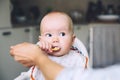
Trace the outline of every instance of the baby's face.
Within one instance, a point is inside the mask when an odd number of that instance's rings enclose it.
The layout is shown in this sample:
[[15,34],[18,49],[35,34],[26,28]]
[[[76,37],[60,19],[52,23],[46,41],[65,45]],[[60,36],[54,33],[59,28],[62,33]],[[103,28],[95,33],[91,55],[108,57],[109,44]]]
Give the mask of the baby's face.
[[55,56],[60,56],[68,53],[70,49],[73,42],[74,37],[72,31],[71,31],[69,26],[70,26],[66,17],[60,16],[56,16],[54,17],[50,17],[44,20],[41,24],[41,37],[45,39],[44,40],[50,43],[50,45],[51,43],[53,47],[58,47],[55,49],[60,49],[56,51],[53,51],[53,53],[50,53]]

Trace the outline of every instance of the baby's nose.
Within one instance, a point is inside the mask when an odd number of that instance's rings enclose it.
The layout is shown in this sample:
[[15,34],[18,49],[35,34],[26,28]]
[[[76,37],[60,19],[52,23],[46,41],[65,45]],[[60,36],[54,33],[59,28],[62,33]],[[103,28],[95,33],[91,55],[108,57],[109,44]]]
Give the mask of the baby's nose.
[[59,41],[58,37],[54,37],[52,41],[53,41],[53,43],[59,42]]

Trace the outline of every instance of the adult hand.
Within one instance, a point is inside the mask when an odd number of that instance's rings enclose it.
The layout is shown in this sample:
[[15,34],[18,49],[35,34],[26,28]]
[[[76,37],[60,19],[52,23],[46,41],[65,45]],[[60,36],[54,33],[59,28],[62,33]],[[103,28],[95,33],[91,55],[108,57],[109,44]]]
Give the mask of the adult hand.
[[34,44],[28,43],[24,42],[26,43],[22,43],[11,47],[10,50],[10,55],[14,57],[15,60],[27,67],[30,67],[35,65],[36,66],[40,69],[43,74],[45,78],[45,79],[50,80],[55,80],[56,76],[62,71],[64,67],[52,61],[46,56],[44,51],[41,50],[38,46]]
[[10,55],[14,57],[15,60],[27,67],[32,67],[30,66],[36,65],[37,61],[39,61],[40,57],[43,58],[41,57],[45,54],[41,54],[44,53],[37,45],[25,42],[23,43],[18,44],[14,46],[11,46],[10,49]]

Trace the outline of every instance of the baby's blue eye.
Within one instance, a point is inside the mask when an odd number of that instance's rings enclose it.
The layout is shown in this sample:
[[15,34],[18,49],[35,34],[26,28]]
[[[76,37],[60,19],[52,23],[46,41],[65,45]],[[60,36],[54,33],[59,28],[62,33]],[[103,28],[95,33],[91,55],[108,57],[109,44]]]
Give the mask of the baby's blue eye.
[[45,35],[48,37],[52,37],[52,34],[49,33]]
[[61,31],[60,36],[65,36],[65,34],[66,33],[62,32]]

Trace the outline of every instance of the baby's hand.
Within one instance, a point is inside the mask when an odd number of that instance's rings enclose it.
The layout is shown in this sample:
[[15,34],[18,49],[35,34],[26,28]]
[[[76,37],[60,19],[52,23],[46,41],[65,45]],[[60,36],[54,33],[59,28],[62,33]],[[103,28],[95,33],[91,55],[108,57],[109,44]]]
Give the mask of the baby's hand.
[[48,43],[43,41],[39,41],[37,44],[41,49],[48,53],[59,51],[61,49],[59,47],[53,46],[52,45]]
[[44,51],[48,53],[54,52],[52,50],[52,45],[49,43],[45,41],[44,41],[40,40],[42,41],[37,42],[37,45]]
[[39,37],[39,42],[37,44],[41,49],[48,53],[50,53],[55,52],[60,50],[60,47],[56,46],[53,45],[46,41],[40,36]]

